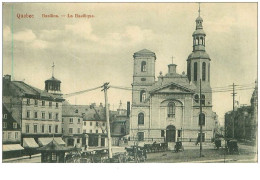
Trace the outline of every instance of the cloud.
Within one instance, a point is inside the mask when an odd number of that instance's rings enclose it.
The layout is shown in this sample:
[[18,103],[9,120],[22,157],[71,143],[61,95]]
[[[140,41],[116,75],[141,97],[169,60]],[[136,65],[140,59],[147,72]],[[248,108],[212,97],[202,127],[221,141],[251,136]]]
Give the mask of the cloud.
[[13,36],[14,40],[19,41],[27,42],[31,42],[35,40],[36,39],[36,35],[31,31],[33,30],[27,29],[24,30],[16,33],[15,32]]
[[93,29],[92,31],[92,26],[90,22],[86,21],[82,22],[79,22],[75,24],[69,25],[65,25],[65,30],[70,32],[73,33],[73,34],[81,37],[88,40],[97,41],[99,40],[97,36],[92,33]]

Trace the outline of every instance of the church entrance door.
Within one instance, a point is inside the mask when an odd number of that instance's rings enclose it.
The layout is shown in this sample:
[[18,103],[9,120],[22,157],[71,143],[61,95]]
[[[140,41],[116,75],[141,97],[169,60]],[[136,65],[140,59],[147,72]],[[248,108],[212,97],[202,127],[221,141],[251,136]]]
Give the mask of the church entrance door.
[[166,142],[175,142],[176,130],[175,126],[171,125],[169,125],[168,127],[167,125],[166,132]]

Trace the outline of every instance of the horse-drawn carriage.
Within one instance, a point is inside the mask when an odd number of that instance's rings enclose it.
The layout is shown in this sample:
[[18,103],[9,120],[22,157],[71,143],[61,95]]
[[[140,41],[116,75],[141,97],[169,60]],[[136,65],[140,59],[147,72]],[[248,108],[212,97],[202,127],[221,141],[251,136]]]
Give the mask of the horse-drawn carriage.
[[127,161],[142,162],[143,162],[147,159],[146,150],[144,147],[137,146],[135,145],[136,146],[126,147],[125,149],[127,152]]

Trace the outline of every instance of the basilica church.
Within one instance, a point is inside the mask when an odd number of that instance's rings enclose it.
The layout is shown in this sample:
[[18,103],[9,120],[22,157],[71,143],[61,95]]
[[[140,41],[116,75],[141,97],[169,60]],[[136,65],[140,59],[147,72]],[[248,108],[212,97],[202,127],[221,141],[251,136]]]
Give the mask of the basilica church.
[[[149,141],[166,142],[189,141],[196,141],[200,133],[199,117],[200,111],[200,100],[201,98],[202,110],[202,115],[205,120],[203,124],[202,141],[210,141],[214,134],[214,130],[216,113],[212,111],[212,92],[210,84],[210,62],[211,60],[205,49],[205,39],[206,35],[203,29],[203,20],[199,15],[195,22],[196,22],[196,29],[192,35],[193,39],[193,50],[187,59],[187,74],[180,74],[176,73],[177,64],[168,64],[168,73],[164,75],[161,72],[156,81],[155,76],[156,54],[150,50],[144,49],[133,54],[134,62],[134,70],[132,88],[132,108],[130,124],[130,139],[136,141]],[[201,97],[200,94],[200,80],[201,84]]]

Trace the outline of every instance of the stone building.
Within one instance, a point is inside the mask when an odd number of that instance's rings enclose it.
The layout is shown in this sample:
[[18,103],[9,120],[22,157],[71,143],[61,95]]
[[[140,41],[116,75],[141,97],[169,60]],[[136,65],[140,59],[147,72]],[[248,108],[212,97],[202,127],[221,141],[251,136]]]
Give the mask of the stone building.
[[22,81],[11,81],[11,75],[6,75],[3,79],[3,103],[8,110],[10,112],[17,123],[21,128],[21,142],[24,148],[35,148],[40,145],[44,145],[51,141],[53,137],[61,144],[65,144],[64,143],[61,138],[62,134],[61,132],[62,108],[62,102],[64,100],[58,92],[54,93],[49,93],[47,92],[55,86],[60,86],[60,80],[58,84],[56,84],[57,80],[45,82],[46,88],[45,90],[41,90],[30,85]]
[[[164,75],[161,72],[156,82],[155,73],[155,68],[157,60],[155,52],[145,49],[144,49],[133,54],[134,62],[134,70],[132,88],[132,108],[130,124],[130,139],[133,140],[146,141],[175,142],[179,140],[186,141],[195,141],[199,134],[199,128],[200,98],[202,103],[202,115],[205,119],[205,125],[203,125],[203,140],[210,141],[213,136],[215,122],[214,117],[215,115],[212,110],[212,92],[210,84],[210,62],[211,60],[205,49],[205,39],[206,35],[202,27],[203,19],[199,16],[196,20],[196,29],[192,35],[193,49],[192,53],[187,57],[187,75],[177,73],[177,65],[172,63],[168,65],[168,73]],[[202,93],[201,98],[200,96],[200,81],[201,79]]]

